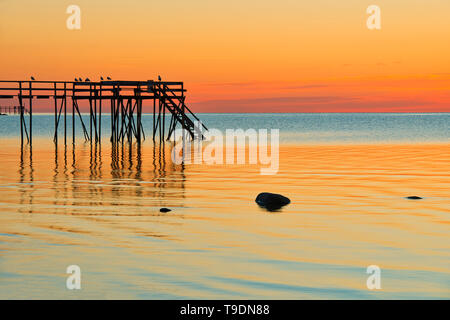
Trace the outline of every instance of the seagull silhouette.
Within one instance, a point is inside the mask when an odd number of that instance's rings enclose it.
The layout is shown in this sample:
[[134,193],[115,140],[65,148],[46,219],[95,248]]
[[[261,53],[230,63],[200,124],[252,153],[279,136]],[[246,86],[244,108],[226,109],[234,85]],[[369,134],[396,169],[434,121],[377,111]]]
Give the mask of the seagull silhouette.
[[103,81],[104,79],[101,75],[100,79]]
[[79,80],[77,81],[82,82],[83,81],[81,77],[77,79]]
[[36,79],[32,76],[31,75],[31,80],[35,81],[34,80]]
[[90,82],[90,79],[88,78],[85,79],[86,82]]
[[160,75],[158,75],[158,80],[161,81],[162,80]]
[[108,75],[107,80],[112,80]]
[[73,79],[76,81],[74,82],[78,82],[78,79],[77,78]]

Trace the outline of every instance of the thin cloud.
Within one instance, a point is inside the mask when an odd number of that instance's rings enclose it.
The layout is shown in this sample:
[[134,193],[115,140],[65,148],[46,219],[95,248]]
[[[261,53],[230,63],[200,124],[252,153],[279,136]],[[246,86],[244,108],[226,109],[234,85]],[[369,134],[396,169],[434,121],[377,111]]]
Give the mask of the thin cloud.
[[292,90],[301,89],[305,89],[322,88],[329,87],[329,85],[325,84],[310,84],[308,85],[304,85],[288,86],[280,88],[282,89],[294,89]]

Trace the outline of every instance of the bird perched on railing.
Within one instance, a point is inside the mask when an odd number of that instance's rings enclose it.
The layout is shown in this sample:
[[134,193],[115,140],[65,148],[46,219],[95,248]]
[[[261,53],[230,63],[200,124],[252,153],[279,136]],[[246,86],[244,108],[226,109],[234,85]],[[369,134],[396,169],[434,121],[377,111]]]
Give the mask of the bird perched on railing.
[[77,81],[82,82],[83,81],[81,77],[77,79],[79,80]]
[[91,79],[87,78],[86,77],[85,82],[90,82],[90,80]]
[[111,77],[110,78],[108,75],[107,80],[112,80]]
[[100,79],[103,81],[104,79],[101,75]]
[[76,82],[78,82],[78,79],[76,78],[73,80]]
[[36,79],[32,76],[31,75],[31,80],[34,81]]
[[161,81],[162,81],[161,77],[162,76],[158,75],[158,80]]

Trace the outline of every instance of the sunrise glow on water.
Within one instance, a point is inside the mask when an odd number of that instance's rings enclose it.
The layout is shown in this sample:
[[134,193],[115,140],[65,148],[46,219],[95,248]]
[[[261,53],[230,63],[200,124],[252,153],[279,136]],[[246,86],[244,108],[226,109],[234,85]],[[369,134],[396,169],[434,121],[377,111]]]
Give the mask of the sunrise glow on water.
[[[279,173],[271,176],[260,175],[260,165],[175,165],[170,158],[171,143],[161,147],[146,140],[141,148],[125,146],[114,153],[107,142],[101,147],[81,142],[73,149],[71,144],[56,148],[45,136],[35,139],[31,158],[28,146],[21,153],[16,138],[2,138],[1,173],[0,235],[2,254],[1,270],[4,276],[0,284],[2,298],[273,298],[277,299],[330,298],[358,299],[363,298],[448,298],[450,277],[448,236],[450,205],[449,191],[450,145],[437,135],[432,142],[385,142],[345,143],[348,136],[359,135],[357,131],[347,130],[338,144],[336,136],[327,143],[292,142],[295,131],[282,131],[280,150]],[[257,194],[265,191],[285,194],[292,203],[276,213],[258,207],[254,201]],[[81,265],[83,272],[83,291],[75,294],[64,288],[65,268],[70,264]],[[382,268],[382,291],[372,292],[366,288],[366,267],[374,264]],[[236,127],[245,127],[246,123],[260,123],[262,127],[270,127],[264,116],[251,115],[236,123]],[[404,199],[412,194],[424,197],[419,201]],[[170,207],[172,212],[160,213],[160,207]],[[314,128],[321,131],[319,122]]]

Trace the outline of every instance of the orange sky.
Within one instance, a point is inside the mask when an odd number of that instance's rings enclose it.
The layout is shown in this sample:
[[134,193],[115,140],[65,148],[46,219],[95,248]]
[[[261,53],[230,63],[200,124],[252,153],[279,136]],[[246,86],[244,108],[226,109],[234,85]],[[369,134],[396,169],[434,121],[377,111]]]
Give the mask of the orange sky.
[[[165,1],[143,0],[52,0],[0,0],[0,79],[28,79],[31,74],[41,80],[72,80],[74,76],[93,79],[108,75],[116,79],[146,80],[156,78],[159,73],[165,80],[184,80],[188,91],[188,104],[197,112],[404,112],[412,111],[450,112],[450,0],[370,0],[317,0],[313,1],[293,0],[232,0],[222,1],[200,0],[175,0]],[[381,7],[381,30],[368,30],[366,26],[366,9],[371,3]],[[81,7],[81,30],[66,29],[66,9],[71,3]]]

